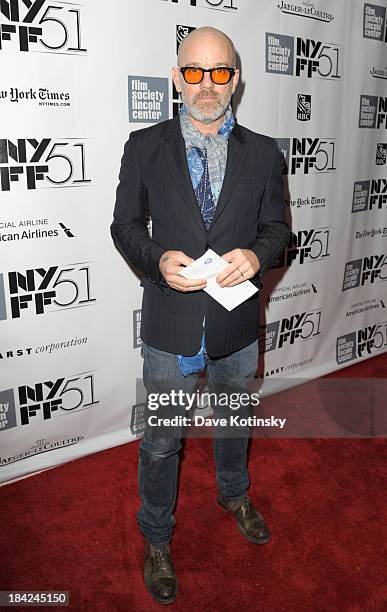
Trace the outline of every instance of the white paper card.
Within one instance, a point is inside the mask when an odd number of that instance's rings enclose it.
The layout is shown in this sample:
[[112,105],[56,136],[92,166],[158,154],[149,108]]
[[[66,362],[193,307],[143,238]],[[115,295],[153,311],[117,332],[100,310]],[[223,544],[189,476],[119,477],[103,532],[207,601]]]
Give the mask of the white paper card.
[[207,283],[205,291],[229,311],[233,309],[258,291],[257,287],[247,280],[233,287],[220,287],[216,281],[216,276],[230,264],[209,248],[205,254],[178,273],[188,279],[206,279]]

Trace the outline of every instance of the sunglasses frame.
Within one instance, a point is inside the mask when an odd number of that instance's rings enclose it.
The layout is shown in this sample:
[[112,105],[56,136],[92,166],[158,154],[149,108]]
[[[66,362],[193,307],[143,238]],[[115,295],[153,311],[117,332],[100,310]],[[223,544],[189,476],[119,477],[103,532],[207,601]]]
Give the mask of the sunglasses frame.
[[[204,73],[209,72],[210,74],[211,80],[214,84],[219,85],[225,85],[229,83],[235,74],[236,68],[225,66],[219,66],[212,68],[206,69],[196,66],[186,66],[182,67],[179,67],[179,70],[183,76],[185,82],[192,85],[200,84],[203,80],[204,76]],[[230,72],[229,80],[224,83],[216,83],[213,78],[212,72],[219,69],[226,69]],[[202,71],[202,75],[201,80],[196,83],[189,83],[185,77],[185,72],[189,69],[193,68]]]

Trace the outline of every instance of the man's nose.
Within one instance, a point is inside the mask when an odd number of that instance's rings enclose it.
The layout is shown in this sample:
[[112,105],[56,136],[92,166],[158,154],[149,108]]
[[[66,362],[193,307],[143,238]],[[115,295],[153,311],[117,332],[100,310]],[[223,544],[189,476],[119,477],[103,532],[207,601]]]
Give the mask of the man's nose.
[[201,82],[201,86],[206,88],[211,87],[212,89],[214,84],[213,82],[210,75],[210,72],[205,72],[203,78],[203,79]]

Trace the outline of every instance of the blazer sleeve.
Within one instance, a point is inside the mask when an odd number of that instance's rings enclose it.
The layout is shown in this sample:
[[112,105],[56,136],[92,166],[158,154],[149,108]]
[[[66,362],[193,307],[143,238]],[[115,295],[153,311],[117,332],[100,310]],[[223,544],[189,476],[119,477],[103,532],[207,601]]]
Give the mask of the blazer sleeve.
[[281,156],[275,143],[275,151],[262,198],[259,219],[258,230],[256,239],[246,247],[255,253],[260,263],[260,274],[265,273],[277,259],[287,244],[289,237],[289,227],[285,217],[285,205],[283,193],[283,186]]
[[116,198],[112,224],[110,230],[114,244],[126,261],[136,267],[152,280],[158,283],[161,279],[161,274],[159,270],[159,261],[166,249],[158,245],[149,235],[147,227],[147,189],[142,180],[141,173],[137,158],[134,132],[132,132],[124,147],[119,176],[119,182],[116,192]]

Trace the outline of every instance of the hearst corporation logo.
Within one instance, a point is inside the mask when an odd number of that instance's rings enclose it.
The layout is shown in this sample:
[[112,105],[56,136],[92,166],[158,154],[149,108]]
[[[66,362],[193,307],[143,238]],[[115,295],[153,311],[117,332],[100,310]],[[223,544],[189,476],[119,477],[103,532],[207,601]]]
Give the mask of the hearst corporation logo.
[[61,339],[45,339],[42,344],[38,344],[33,346],[24,346],[17,348],[11,347],[7,347],[7,349],[0,349],[0,363],[4,360],[18,359],[26,357],[28,358],[43,355],[52,355],[60,351],[65,351],[69,348],[77,348],[87,344],[88,340],[87,336],[80,337],[76,336],[71,338]]
[[334,19],[334,15],[329,12],[315,8],[314,3],[309,0],[294,0],[291,2],[286,2],[283,0],[276,6],[280,9],[282,13],[300,17],[308,18],[322,22],[329,23]]
[[5,466],[31,457],[58,449],[76,445],[85,438],[82,434],[57,440],[53,440],[42,438],[35,441],[34,444],[25,450],[9,456],[0,456],[0,466]]

